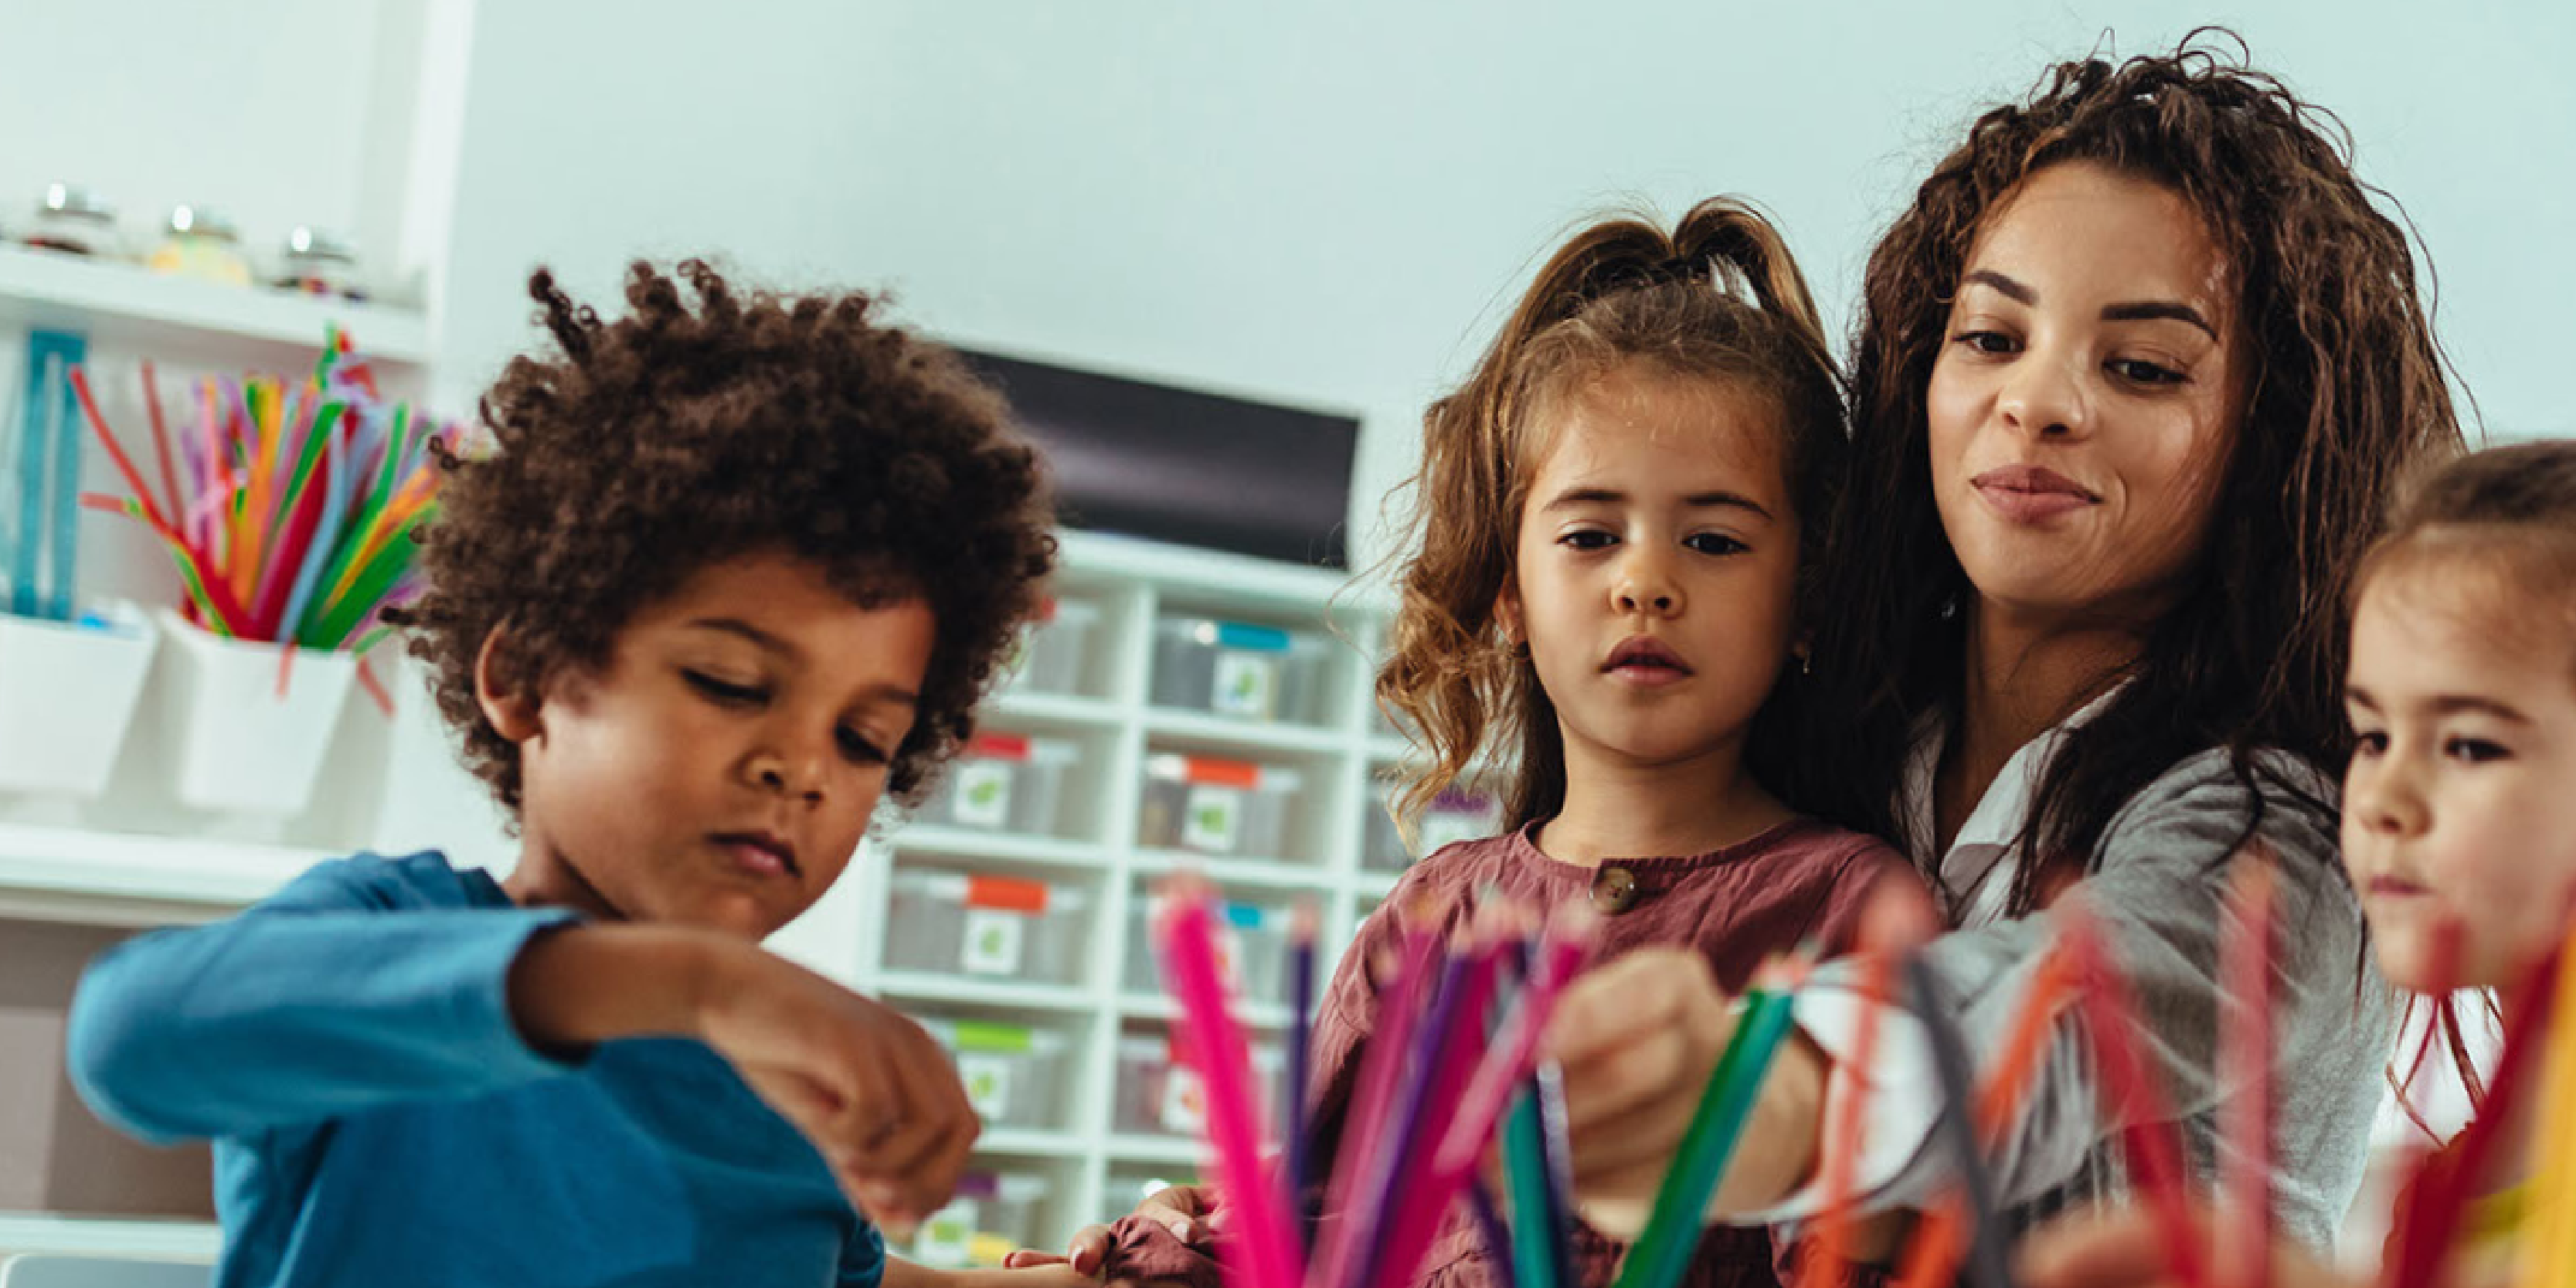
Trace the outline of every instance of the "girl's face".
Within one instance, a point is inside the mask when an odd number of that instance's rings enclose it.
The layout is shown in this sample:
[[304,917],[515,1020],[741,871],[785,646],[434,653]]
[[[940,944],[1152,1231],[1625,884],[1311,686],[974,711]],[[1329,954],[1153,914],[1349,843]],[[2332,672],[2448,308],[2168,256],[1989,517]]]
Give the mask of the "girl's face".
[[522,750],[523,855],[512,893],[583,908],[598,917],[690,924],[764,938],[810,907],[840,876],[860,842],[887,782],[891,758],[909,733],[935,637],[932,612],[918,598],[860,608],[806,561],[765,554],[707,566],[620,629],[605,668],[560,682],[534,703],[485,689],[485,713]]
[[[2374,576],[2355,612],[2346,702],[2357,743],[2343,789],[2342,850],[2354,887],[2361,895],[2380,962],[2392,982],[2409,989],[2514,986],[2566,929],[2576,888],[2576,649],[2559,626],[2498,629],[2510,606],[2531,602],[2505,576],[2436,557]],[[2446,920],[2457,924],[2458,959],[2445,967],[2438,943]]]
[[2171,190],[2089,163],[2063,163],[2038,172],[1990,216],[1970,252],[1928,388],[1928,443],[1938,511],[1956,556],[1987,605],[2046,617],[2151,618],[2202,545],[2216,487],[2240,421],[2245,367],[2225,264],[2199,218]]
[[1564,395],[1523,508],[1512,584],[1502,593],[1501,617],[1529,646],[1540,683],[1557,709],[1569,756],[1590,754],[1637,766],[1675,763],[1739,744],[1791,647],[1799,520],[1785,484],[1780,417],[1766,402],[1723,384],[1671,375],[1632,362]]

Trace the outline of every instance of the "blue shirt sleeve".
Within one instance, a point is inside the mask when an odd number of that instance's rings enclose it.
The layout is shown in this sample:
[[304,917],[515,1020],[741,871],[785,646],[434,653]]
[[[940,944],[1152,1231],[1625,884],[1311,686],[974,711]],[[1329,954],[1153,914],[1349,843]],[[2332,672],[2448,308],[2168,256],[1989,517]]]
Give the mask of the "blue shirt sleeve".
[[147,934],[103,955],[85,974],[69,1018],[66,1062],[79,1093],[102,1118],[149,1142],[245,1134],[333,1118],[391,1103],[485,1094],[556,1075],[569,1067],[530,1048],[511,1019],[506,991],[510,967],[530,937],[573,919],[567,911],[439,905],[404,887],[395,865],[379,860],[342,860],[320,865],[264,904],[226,922]]
[[857,1222],[853,1235],[845,1242],[840,1266],[835,1283],[837,1288],[878,1288],[884,1277],[886,1254],[882,1233],[870,1222],[862,1219]]

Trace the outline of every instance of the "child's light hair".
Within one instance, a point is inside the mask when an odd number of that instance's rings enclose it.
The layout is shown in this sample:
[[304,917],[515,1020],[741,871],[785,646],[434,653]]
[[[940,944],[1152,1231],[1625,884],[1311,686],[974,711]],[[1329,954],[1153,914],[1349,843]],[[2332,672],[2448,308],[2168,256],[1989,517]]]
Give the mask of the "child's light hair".
[[[1581,231],[1549,260],[1463,386],[1432,404],[1425,416],[1424,464],[1413,480],[1418,545],[1401,571],[1392,652],[1375,681],[1380,706],[1414,724],[1431,757],[1412,768],[1396,812],[1408,822],[1464,773],[1488,742],[1519,751],[1505,815],[1513,828],[1558,812],[1565,792],[1562,735],[1527,653],[1500,639],[1495,602],[1510,575],[1530,479],[1550,445],[1551,412],[1565,397],[1627,365],[1744,391],[1773,408],[1781,428],[1785,478],[1799,524],[1801,599],[1847,442],[1843,390],[1803,277],[1774,226],[1746,202],[1715,197],[1694,207],[1670,233],[1642,216],[1605,219]],[[1779,722],[1768,704],[1748,748],[1755,773],[1762,773],[1762,729]]]

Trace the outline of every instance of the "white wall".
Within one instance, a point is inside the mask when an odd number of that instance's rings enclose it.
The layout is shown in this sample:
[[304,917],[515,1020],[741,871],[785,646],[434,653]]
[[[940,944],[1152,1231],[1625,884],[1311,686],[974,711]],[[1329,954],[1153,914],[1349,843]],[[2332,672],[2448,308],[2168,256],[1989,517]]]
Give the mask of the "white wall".
[[[518,279],[540,257],[595,291],[628,255],[714,249],[781,284],[893,282],[913,317],[959,338],[1092,366],[1348,409],[1367,418],[1358,510],[1409,469],[1420,403],[1462,371],[1514,292],[1571,219],[1632,195],[1673,213],[1709,191],[1746,192],[1781,215],[1832,313],[1847,318],[1870,237],[1980,105],[2024,91],[2047,60],[2084,53],[2110,28],[2123,52],[2166,46],[2186,25],[2160,3],[2059,4],[1976,25],[1977,11],[1898,2],[1787,7],[1694,2],[1564,6],[1530,0],[1392,5],[1336,0],[1266,6],[952,0],[938,5],[514,0],[481,6],[474,45],[445,337],[460,390],[533,335]],[[2406,202],[2441,273],[2440,329],[2496,430],[2576,433],[2554,375],[2575,335],[2564,301],[2576,298],[2576,91],[2562,70],[2576,50],[2576,8],[2551,0],[2465,12],[2321,2],[2205,8],[2247,34],[2261,63],[2341,114],[2358,138],[2361,173]]]

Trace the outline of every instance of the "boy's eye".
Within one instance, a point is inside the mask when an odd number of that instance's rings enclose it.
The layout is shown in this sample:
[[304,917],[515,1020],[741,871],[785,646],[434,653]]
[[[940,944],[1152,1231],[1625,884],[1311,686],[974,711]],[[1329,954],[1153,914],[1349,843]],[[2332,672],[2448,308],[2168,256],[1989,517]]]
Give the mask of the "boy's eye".
[[2511,752],[2500,744],[2482,739],[2467,737],[2455,737],[2444,741],[2443,752],[2446,756],[2472,764],[2483,763],[2508,758]]
[[766,702],[768,695],[766,689],[733,683],[694,670],[684,670],[682,674],[689,685],[706,697],[722,705],[756,707]]
[[1559,543],[1577,550],[1588,551],[1603,549],[1615,543],[1616,539],[1611,533],[1600,530],[1578,530],[1559,537]]
[[2016,340],[2003,333],[1990,330],[1970,330],[1954,335],[1952,341],[1980,354],[1989,355],[2004,355],[2017,352],[2020,346]]
[[842,754],[853,763],[864,765],[879,765],[887,763],[891,758],[890,754],[865,735],[856,730],[845,727],[838,731],[837,737]]
[[1750,547],[1736,539],[1721,533],[1697,533],[1686,539],[1684,544],[1688,548],[1702,554],[1721,556],[1750,552]]
[[2106,364],[2106,369],[2124,380],[2143,385],[2171,385],[2184,383],[2185,379],[2182,373],[2154,362],[2137,359],[2117,359]]

